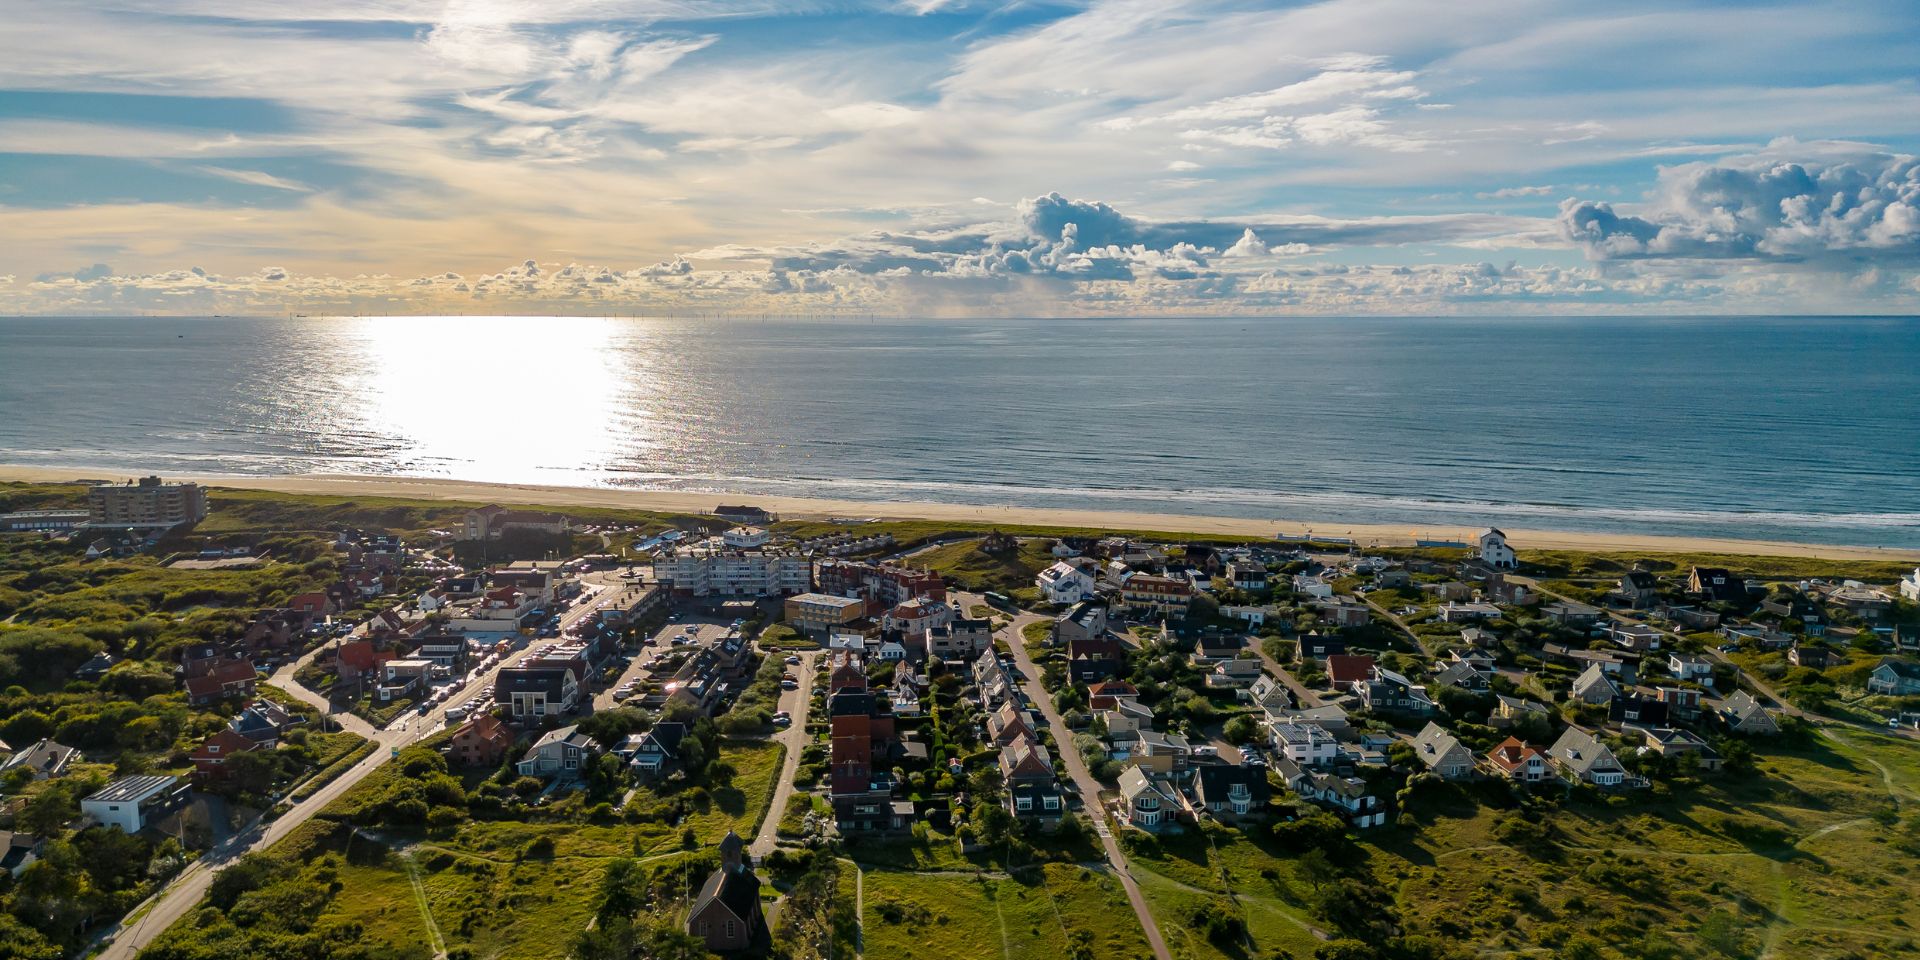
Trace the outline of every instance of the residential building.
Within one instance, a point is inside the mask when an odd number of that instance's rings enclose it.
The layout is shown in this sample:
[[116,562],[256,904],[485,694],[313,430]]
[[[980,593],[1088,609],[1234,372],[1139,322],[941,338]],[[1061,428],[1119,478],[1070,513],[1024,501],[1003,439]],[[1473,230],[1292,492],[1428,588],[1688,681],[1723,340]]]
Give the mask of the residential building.
[[500,670],[496,676],[494,691],[495,702],[508,707],[511,716],[518,718],[535,718],[566,713],[578,707],[584,694],[587,667],[584,656],[548,656],[528,658]]
[[1186,808],[1183,798],[1168,783],[1150,776],[1140,767],[1132,766],[1123,771],[1118,780],[1120,797],[1115,810],[1116,818],[1123,824],[1150,833],[1158,833],[1177,826],[1177,821]]
[[1652,607],[1658,600],[1659,579],[1651,571],[1635,570],[1622,575],[1615,592],[1625,604],[1635,609],[1646,609]]
[[7,830],[0,830],[0,870],[18,879],[31,864],[38,861],[45,848],[45,840],[29,834]]
[[187,679],[185,685],[189,703],[195,706],[203,706],[223,699],[250,698],[254,696],[259,673],[250,660],[236,660],[228,659],[217,662],[209,673]]
[[470,541],[497,540],[510,531],[523,530],[552,535],[567,533],[568,521],[563,515],[546,512],[508,509],[495,503],[467,512],[464,521],[464,539]]
[[1317,600],[1311,604],[1318,616],[1338,628],[1358,628],[1367,626],[1371,621],[1371,609],[1364,603],[1342,600]]
[[1669,719],[1673,720],[1690,721],[1697,718],[1701,711],[1701,691],[1694,688],[1685,688],[1670,686],[1661,686],[1657,688],[1657,698],[1667,705]]
[[1713,683],[1713,669],[1712,662],[1706,658],[1696,655],[1675,652],[1668,655],[1668,670],[1676,679],[1697,682],[1710,687]]
[[1120,701],[1137,701],[1139,694],[1137,689],[1131,684],[1120,681],[1106,681],[1093,684],[1088,688],[1089,710],[1113,709]]
[[1432,685],[1440,687],[1452,687],[1472,692],[1484,692],[1490,688],[1491,680],[1490,671],[1480,668],[1476,663],[1465,660],[1458,660],[1446,665],[1433,677]]
[[1331,599],[1335,592],[1331,582],[1321,577],[1307,574],[1295,574],[1291,581],[1292,592],[1312,598],[1321,599]]
[[1916,567],[1912,573],[1903,577],[1898,586],[1898,592],[1901,598],[1910,602],[1920,603],[1920,567]]
[[122,778],[114,781],[98,792],[81,800],[81,812],[102,825],[118,828],[129,834],[138,833],[141,829],[190,803],[192,797],[191,784],[181,777],[162,775],[142,775]]
[[1541,615],[1555,622],[1566,626],[1583,627],[1597,623],[1603,617],[1603,611],[1591,605],[1573,601],[1557,601],[1541,606],[1540,611]]
[[1245,697],[1262,715],[1265,720],[1270,723],[1280,718],[1283,712],[1294,707],[1294,699],[1291,691],[1281,682],[1273,676],[1262,673],[1246,691]]
[[1010,701],[986,717],[985,724],[988,741],[996,747],[1003,747],[1020,740],[1037,740],[1037,734],[1026,711]]
[[204,783],[225,780],[229,771],[228,763],[233,757],[272,746],[254,740],[230,728],[226,728],[215,733],[202,742],[188,757],[194,768],[194,777]]
[[1219,820],[1231,821],[1256,815],[1264,811],[1271,793],[1264,766],[1217,764],[1205,764],[1196,769],[1193,785],[1195,803],[1199,810]]
[[868,616],[875,616],[910,599],[925,598],[944,601],[947,597],[944,580],[937,573],[894,565],[826,558],[814,567],[819,592],[842,596],[859,596],[869,601]]
[[489,712],[482,712],[463,723],[453,734],[444,750],[451,763],[457,766],[491,768],[499,766],[513,747],[515,736],[505,723]]
[[1100,635],[1077,638],[1069,641],[1067,648],[1069,677],[1076,683],[1087,684],[1109,679],[1121,674],[1125,667],[1125,647],[1118,637],[1104,631]]
[[1478,602],[1447,602],[1439,610],[1441,618],[1444,622],[1459,623],[1498,618],[1501,614],[1500,608],[1490,603]]
[[1349,689],[1354,683],[1365,681],[1371,677],[1375,665],[1373,656],[1362,655],[1334,654],[1327,657],[1325,667],[1330,687],[1336,690]]
[[744,858],[745,842],[734,832],[730,831],[719,843],[720,865],[706,880],[687,915],[685,932],[702,941],[709,950],[721,953],[733,953],[764,948],[771,941],[760,898],[760,881]]
[[1095,577],[1080,563],[1061,559],[1038,573],[1035,578],[1035,584],[1044,602],[1059,605],[1079,603],[1092,597],[1096,588]]
[[1299,797],[1336,814],[1356,829],[1365,829],[1385,824],[1387,815],[1385,804],[1372,795],[1366,781],[1357,777],[1304,769],[1285,759],[1278,759],[1274,768]]
[[655,558],[655,578],[680,596],[732,596],[751,597],[805,593],[812,589],[813,562],[804,553],[772,547],[745,549],[728,546],[722,538],[714,537],[693,544],[671,548]]
[[816,636],[827,636],[833,629],[853,623],[867,614],[867,603],[863,598],[845,597],[819,593],[807,592],[787,597],[784,603],[785,619],[788,625],[801,632]]
[[0,513],[0,531],[13,532],[32,532],[47,533],[68,531],[87,523],[92,516],[89,510],[28,510]]
[[229,720],[229,729],[265,746],[274,746],[288,730],[304,723],[304,718],[271,700],[262,699],[254,701]]
[[926,634],[927,656],[942,660],[970,660],[992,647],[993,623],[991,619],[955,617],[948,623],[930,628]]
[[1737,733],[1759,735],[1770,735],[1779,733],[1779,726],[1773,715],[1745,691],[1737,691],[1718,703],[1716,712],[1728,729]]
[[1501,530],[1490,527],[1480,533],[1477,538],[1476,558],[1484,565],[1493,570],[1510,570],[1518,568],[1517,556]]
[[1336,635],[1311,632],[1296,640],[1296,660],[1302,663],[1323,660],[1333,656],[1347,653],[1347,645],[1344,639]]
[[1250,592],[1259,592],[1268,589],[1269,573],[1266,563],[1258,560],[1248,558],[1230,561],[1227,565],[1226,572],[1229,582],[1237,589]]
[[1351,689],[1368,712],[1399,713],[1423,717],[1436,709],[1424,686],[1416,685],[1403,675],[1376,665],[1367,680],[1354,682]]
[[1615,621],[1609,626],[1609,636],[1612,641],[1624,649],[1637,652],[1649,652],[1659,650],[1663,635],[1661,631],[1648,625]]
[[1629,690],[1609,703],[1609,722],[1624,727],[1635,727],[1666,726],[1671,721],[1668,702],[1656,696],[1637,690]]
[[53,779],[65,775],[72,764],[81,758],[80,751],[48,739],[42,739],[11,755],[4,763],[0,763],[0,778],[17,769],[28,769],[33,771],[33,780]]
[[1603,787],[1620,786],[1626,780],[1626,772],[1610,749],[1590,734],[1578,728],[1571,727],[1564,731],[1548,752],[1549,757],[1571,778]]
[[1348,739],[1352,733],[1351,723],[1345,710],[1335,703],[1317,707],[1299,708],[1287,711],[1282,719],[1289,719],[1311,724],[1320,727],[1337,739]]
[[1183,620],[1195,594],[1195,588],[1191,581],[1181,576],[1164,576],[1133,572],[1125,577],[1121,585],[1121,602],[1135,617],[1157,617]]
[[1619,693],[1619,689],[1600,663],[1592,663],[1573,681],[1570,692],[1571,700],[1596,705],[1604,705],[1610,703]]
[[630,735],[623,752],[631,769],[643,780],[656,780],[668,774],[679,763],[682,743],[688,731],[684,723],[663,720],[643,733]]
[[1462,744],[1449,732],[1435,723],[1429,722],[1412,741],[1417,759],[1432,772],[1444,779],[1462,779],[1470,775],[1475,764],[1475,759],[1471,750]]
[[1274,750],[1287,759],[1303,767],[1317,767],[1332,763],[1340,755],[1336,736],[1318,724],[1290,717],[1269,724],[1270,741]]
[[1844,658],[1831,648],[1822,646],[1811,646],[1797,643],[1787,652],[1788,660],[1791,665],[1813,669],[1822,669],[1843,662]]
[[716,506],[712,512],[713,516],[737,524],[765,526],[777,521],[777,516],[762,508],[751,505],[736,505],[722,504]]
[[1690,569],[1687,582],[1687,593],[1709,601],[1740,604],[1746,601],[1748,592],[1744,579],[1733,574],[1724,568],[1702,567],[1696,566]]
[[1495,726],[1505,726],[1534,716],[1549,721],[1553,712],[1545,705],[1534,701],[1502,694],[1496,694],[1496,703],[1490,723]]
[[576,725],[569,725],[545,732],[516,763],[516,771],[522,776],[575,778],[580,776],[585,766],[601,749],[590,736],[579,732]]
[[1007,794],[1007,808],[1017,819],[1049,829],[1058,826],[1065,812],[1065,799],[1058,783],[1048,751],[1034,738],[1028,737],[1003,745],[999,754],[998,765]]
[[1873,669],[1867,680],[1868,692],[1875,694],[1893,696],[1908,696],[1920,694],[1920,663],[1895,659],[1886,659]]
[[1643,749],[1664,756],[1692,757],[1699,768],[1711,771],[1722,767],[1722,758],[1703,738],[1688,729],[1657,727],[1644,730],[1646,745]]
[[1264,675],[1261,661],[1250,657],[1246,658],[1235,658],[1218,661],[1205,678],[1206,686],[1212,689],[1227,689],[1244,690],[1249,688]]
[[1094,600],[1086,600],[1076,604],[1055,619],[1052,630],[1052,639],[1054,644],[1063,646],[1071,644],[1074,640],[1105,636],[1109,631],[1109,612],[1106,603]]
[[887,610],[881,619],[882,633],[902,635],[916,638],[916,645],[924,652],[924,635],[933,628],[951,623],[955,616],[955,609],[947,602],[925,598],[915,598],[903,602]]
[[107,528],[144,528],[163,529],[186,524],[194,524],[205,518],[207,511],[206,492],[195,483],[164,483],[159,476],[150,476],[125,484],[101,484],[88,489],[88,526]]
[[1509,737],[1493,748],[1486,756],[1487,765],[1492,772],[1515,782],[1530,783],[1542,782],[1552,777],[1551,764],[1545,754],[1518,738]]

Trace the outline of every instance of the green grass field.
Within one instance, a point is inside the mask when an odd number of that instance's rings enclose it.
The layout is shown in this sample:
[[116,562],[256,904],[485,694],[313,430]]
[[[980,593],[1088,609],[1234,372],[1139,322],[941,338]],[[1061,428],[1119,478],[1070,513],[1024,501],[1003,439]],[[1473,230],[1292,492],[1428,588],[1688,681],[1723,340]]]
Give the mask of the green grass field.
[[865,956],[920,960],[1063,960],[1075,944],[1084,944],[1093,958],[1127,960],[1151,955],[1137,921],[1116,882],[1099,872],[1069,865],[1048,865],[1044,871],[1023,871],[1018,877],[866,870],[864,907]]
[[1024,603],[1038,602],[1038,594],[1034,584],[1035,574],[1056,562],[1042,540],[1022,540],[1014,551],[991,553],[982,550],[980,541],[971,540],[942,545],[914,555],[909,560],[913,565],[929,569],[950,579],[965,589],[977,591],[995,591],[1007,593]]

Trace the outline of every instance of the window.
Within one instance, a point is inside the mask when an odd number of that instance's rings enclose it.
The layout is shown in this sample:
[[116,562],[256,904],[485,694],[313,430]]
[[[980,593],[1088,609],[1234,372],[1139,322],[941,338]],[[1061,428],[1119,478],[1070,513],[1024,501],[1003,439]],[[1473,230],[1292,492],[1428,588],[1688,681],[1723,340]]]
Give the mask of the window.
[[734,920],[728,919],[725,923],[725,936],[729,941],[736,937],[736,924]]
[[1015,798],[1015,809],[1021,811],[1029,811],[1032,807],[1032,797],[1022,796]]
[[1043,799],[1043,807],[1047,810],[1053,811],[1060,809],[1060,798],[1056,796],[1048,796]]

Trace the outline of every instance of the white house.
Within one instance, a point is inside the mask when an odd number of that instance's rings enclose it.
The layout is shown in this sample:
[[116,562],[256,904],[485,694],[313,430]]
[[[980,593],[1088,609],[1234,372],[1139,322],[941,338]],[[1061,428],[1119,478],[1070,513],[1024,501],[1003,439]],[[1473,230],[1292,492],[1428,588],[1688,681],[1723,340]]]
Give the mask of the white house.
[[1333,585],[1326,580],[1316,577],[1297,574],[1293,578],[1292,583],[1294,592],[1321,599],[1330,599],[1334,593]]
[[1517,569],[1517,557],[1514,551],[1507,543],[1505,534],[1497,528],[1488,528],[1478,535],[1478,557],[1487,567],[1498,570]]
[[1913,573],[1905,577],[1901,580],[1898,588],[1899,594],[1905,600],[1916,602],[1920,602],[1920,567],[1916,567]]
[[123,778],[112,782],[100,791],[82,800],[81,811],[102,825],[116,827],[130,834],[137,833],[149,823],[185,806],[191,799],[191,784],[182,777],[163,775],[143,775]]
[[1333,735],[1320,725],[1294,720],[1284,720],[1270,724],[1271,740],[1274,749],[1281,752],[1288,760],[1306,767],[1323,765],[1332,762],[1338,754],[1338,744]]
[[1095,581],[1092,575],[1080,566],[1066,561],[1060,561],[1041,571],[1036,577],[1035,582],[1045,602],[1060,605],[1069,605],[1091,598],[1095,591]]

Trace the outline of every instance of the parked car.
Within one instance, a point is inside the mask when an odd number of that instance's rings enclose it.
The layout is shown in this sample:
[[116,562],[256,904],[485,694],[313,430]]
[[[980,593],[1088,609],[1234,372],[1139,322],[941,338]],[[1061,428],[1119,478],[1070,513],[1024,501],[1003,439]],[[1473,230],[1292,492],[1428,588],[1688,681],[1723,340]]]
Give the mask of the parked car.
[[781,682],[782,689],[789,690],[794,690],[798,689],[799,685],[797,681],[793,679],[783,679]]
[[790,655],[785,658],[785,663],[792,665],[798,665],[802,663],[802,658],[796,655]]

